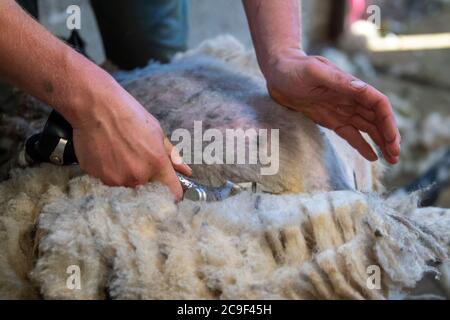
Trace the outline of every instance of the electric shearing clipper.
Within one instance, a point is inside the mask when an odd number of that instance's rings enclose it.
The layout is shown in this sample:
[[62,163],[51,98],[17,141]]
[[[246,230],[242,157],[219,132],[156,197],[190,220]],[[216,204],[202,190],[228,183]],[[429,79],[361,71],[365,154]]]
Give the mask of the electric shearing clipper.
[[[44,127],[43,131],[28,138],[25,144],[25,147],[20,156],[19,162],[29,165],[47,162],[60,166],[65,165],[69,165],[77,163],[77,158],[74,149],[72,137],[72,127],[58,112],[52,111]],[[196,201],[220,201],[245,190],[249,190],[254,192],[260,191],[256,182],[238,184],[228,181],[223,185],[219,187],[212,187],[203,185],[179,173],[176,173],[184,192],[184,198]]]

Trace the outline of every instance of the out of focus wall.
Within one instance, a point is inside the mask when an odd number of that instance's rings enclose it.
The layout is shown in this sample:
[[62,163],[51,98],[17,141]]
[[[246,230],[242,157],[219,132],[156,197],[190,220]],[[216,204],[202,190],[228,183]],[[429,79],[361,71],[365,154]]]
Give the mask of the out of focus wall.
[[[206,38],[210,38],[220,34],[228,33],[234,36],[247,46],[251,47],[251,40],[241,0],[189,0],[189,6],[190,29],[189,46],[191,47],[196,45]],[[74,4],[81,6],[82,22],[82,26],[81,33],[87,44],[89,55],[98,63],[103,62],[104,55],[97,27],[91,7],[88,0],[39,0],[39,7],[41,15],[41,22],[56,35],[67,37],[69,32],[65,27],[66,11],[67,6]],[[318,4],[314,4],[314,0],[303,0],[303,40],[305,47],[308,43],[309,35],[314,28],[314,37],[320,34],[321,17],[320,12],[324,12],[316,8]],[[311,11],[315,8],[316,13],[312,15]]]
[[40,22],[46,26],[52,33],[61,37],[67,38],[70,32],[66,27],[66,17],[67,19],[66,8],[70,5],[78,5],[81,9],[81,28],[80,32],[84,41],[86,42],[88,55],[98,63],[102,63],[104,60],[104,54],[99,33],[92,9],[91,8],[88,0],[38,0],[39,6]]

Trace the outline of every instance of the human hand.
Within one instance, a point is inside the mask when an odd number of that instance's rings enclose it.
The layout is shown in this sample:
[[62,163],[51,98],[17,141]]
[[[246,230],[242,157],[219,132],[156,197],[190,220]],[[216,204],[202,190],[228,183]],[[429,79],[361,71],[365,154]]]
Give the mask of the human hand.
[[271,96],[275,101],[284,106],[301,112],[316,123],[334,131],[356,149],[362,156],[371,161],[375,161],[378,157],[359,131],[366,132],[374,142],[381,150],[385,159],[392,164],[397,163],[400,152],[400,136],[390,102],[387,97],[371,86],[344,72],[327,59],[317,56],[307,56],[303,51],[296,49],[290,49],[279,55],[270,63],[265,73],[268,89]]
[[[181,158],[172,154],[172,145],[166,140],[158,122],[106,72],[49,33],[46,29],[25,13],[15,1],[2,1],[0,3],[0,71],[1,77],[53,107],[72,125],[75,152],[81,167],[85,172],[99,178],[105,183],[111,185],[120,185],[132,187],[153,180],[166,184],[178,200],[182,197],[182,190],[174,170],[190,176],[191,171],[188,166],[180,162]],[[19,33],[21,41],[16,41]]]
[[157,120],[144,109],[136,100],[117,84],[111,86],[106,90],[99,90],[94,97],[94,106],[88,116],[80,117],[77,123],[72,123],[74,147],[81,169],[87,173],[98,178],[108,185],[115,186],[119,185],[131,187],[146,183],[150,180],[158,181],[167,186],[175,196],[176,200],[181,200],[183,194],[181,186],[175,174],[176,170],[188,176],[192,174],[191,170],[173,150],[173,146],[165,136]]

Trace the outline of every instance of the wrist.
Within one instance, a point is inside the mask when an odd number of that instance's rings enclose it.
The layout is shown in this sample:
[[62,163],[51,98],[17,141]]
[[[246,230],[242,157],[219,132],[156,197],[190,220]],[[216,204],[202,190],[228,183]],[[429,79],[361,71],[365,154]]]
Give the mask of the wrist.
[[73,127],[78,127],[87,122],[93,121],[100,115],[105,113],[99,108],[105,108],[105,104],[97,102],[101,97],[105,97],[118,87],[121,88],[119,84],[114,80],[112,76],[83,56],[71,49],[69,49],[65,55],[65,63],[67,78],[67,82],[64,86],[64,91],[63,100],[60,105],[54,106]]
[[278,74],[282,73],[284,74],[288,72],[292,66],[292,62],[298,63],[300,59],[306,58],[307,54],[299,47],[291,46],[293,47],[284,47],[274,50],[269,54],[265,60],[265,62],[261,64],[261,68],[266,80],[269,84],[276,79]]

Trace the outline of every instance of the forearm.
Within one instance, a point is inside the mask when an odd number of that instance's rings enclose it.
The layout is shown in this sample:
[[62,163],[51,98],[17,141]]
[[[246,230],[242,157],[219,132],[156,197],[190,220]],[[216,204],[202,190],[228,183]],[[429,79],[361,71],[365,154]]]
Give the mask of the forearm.
[[2,0],[0,4],[0,51],[0,76],[32,95],[49,104],[62,114],[69,122],[74,123],[82,121],[83,116],[90,112],[86,108],[92,108],[94,103],[93,87],[98,87],[99,82],[105,87],[113,85],[114,81],[108,74],[45,30],[41,25],[29,16],[12,0]]
[[301,13],[301,0],[243,0],[243,2],[250,28],[251,33],[259,64],[264,74],[266,74],[270,64],[276,63],[277,57],[287,51],[292,50],[301,51]]

